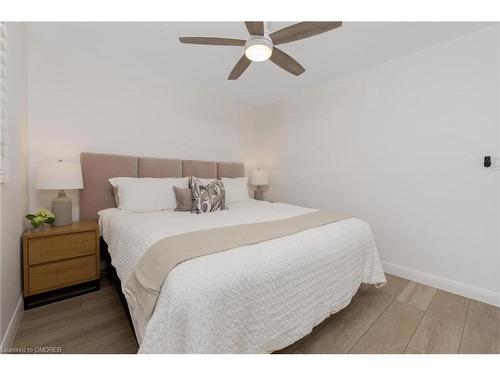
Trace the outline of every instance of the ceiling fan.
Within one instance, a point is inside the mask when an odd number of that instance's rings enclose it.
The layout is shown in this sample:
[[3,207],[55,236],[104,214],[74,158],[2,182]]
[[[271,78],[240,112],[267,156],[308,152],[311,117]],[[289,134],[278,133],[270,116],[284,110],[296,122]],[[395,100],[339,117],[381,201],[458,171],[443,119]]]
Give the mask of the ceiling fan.
[[193,44],[227,46],[244,46],[246,51],[233,68],[228,77],[229,80],[237,80],[247,68],[252,61],[264,61],[268,59],[286,71],[297,76],[303,73],[305,70],[296,60],[275,46],[307,38],[335,29],[341,26],[343,22],[301,22],[278,30],[269,34],[264,26],[264,22],[259,21],[245,22],[246,27],[250,35],[247,40],[239,39],[211,37],[179,37],[180,43]]

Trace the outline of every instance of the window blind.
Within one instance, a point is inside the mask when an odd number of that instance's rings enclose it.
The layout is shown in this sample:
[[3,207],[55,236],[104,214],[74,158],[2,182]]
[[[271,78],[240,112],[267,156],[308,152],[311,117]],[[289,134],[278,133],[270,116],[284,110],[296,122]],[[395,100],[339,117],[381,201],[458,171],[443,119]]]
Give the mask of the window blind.
[[6,22],[0,22],[0,182],[4,182],[7,177],[7,173],[6,169],[7,165],[6,161],[8,141],[7,136],[8,136],[7,127],[7,27]]

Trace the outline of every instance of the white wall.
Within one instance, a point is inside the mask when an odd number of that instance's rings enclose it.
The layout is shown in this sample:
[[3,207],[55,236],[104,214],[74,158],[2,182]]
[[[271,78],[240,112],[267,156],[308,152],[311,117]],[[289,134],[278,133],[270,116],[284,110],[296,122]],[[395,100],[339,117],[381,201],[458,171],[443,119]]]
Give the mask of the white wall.
[[329,209],[363,218],[372,226],[381,256],[386,263],[387,270],[492,303],[500,304],[500,242],[499,238],[500,174],[482,167],[482,155],[500,155],[499,76],[499,27],[494,26],[386,63],[337,82],[331,83],[261,109],[259,119],[266,144],[262,146],[263,162],[270,169],[271,189],[267,194],[267,198],[308,206]]
[[8,148],[8,179],[6,183],[0,184],[1,201],[0,206],[0,302],[0,342],[7,347],[13,339],[22,310],[21,290],[22,286],[21,279],[22,272],[21,263],[21,238],[25,223],[24,215],[26,214],[28,205],[28,192],[27,188],[28,174],[27,133],[28,119],[27,96],[27,37],[24,24],[20,23],[8,23],[7,30],[8,42],[7,46],[8,76],[7,81],[8,89],[7,104]]
[[[33,189],[37,163],[42,160],[78,160],[81,151],[193,159],[228,161],[243,161],[251,166],[256,134],[254,130],[255,107],[232,100],[200,92],[195,89],[171,83],[167,77],[173,73],[166,71],[164,76],[149,76],[146,67],[143,72],[122,70],[118,60],[99,58],[38,41],[30,44],[29,75],[30,88],[29,97],[30,114],[29,133],[30,159],[30,210],[48,206],[57,192],[41,192]],[[78,219],[78,198],[76,192],[70,192],[74,205],[74,219]]]

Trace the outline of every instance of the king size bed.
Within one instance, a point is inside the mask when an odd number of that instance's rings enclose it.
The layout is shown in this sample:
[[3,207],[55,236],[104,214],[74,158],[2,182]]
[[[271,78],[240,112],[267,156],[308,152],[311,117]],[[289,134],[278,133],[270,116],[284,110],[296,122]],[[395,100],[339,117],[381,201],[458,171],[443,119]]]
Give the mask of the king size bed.
[[[108,180],[113,177],[184,177],[193,176],[209,179],[243,177],[245,172],[244,164],[82,153],[81,160],[84,187],[80,194],[80,219],[99,220],[103,237],[125,294],[141,353],[268,353],[284,348],[308,334],[314,327],[330,315],[346,307],[362,283],[384,285],[385,278],[376,247],[369,225],[361,219],[330,216],[311,225],[319,216],[317,210],[285,204],[248,199],[230,204],[226,210],[200,214],[167,210],[137,213],[117,208],[112,188]],[[216,251],[175,262],[160,280],[157,290],[142,283],[144,291],[153,295],[150,312],[144,308],[147,304],[133,282],[139,280],[141,275],[163,262],[161,256],[178,250],[172,243],[183,248],[204,240],[217,248],[218,241],[226,243]],[[166,240],[171,246],[159,249],[153,257],[152,250]]]

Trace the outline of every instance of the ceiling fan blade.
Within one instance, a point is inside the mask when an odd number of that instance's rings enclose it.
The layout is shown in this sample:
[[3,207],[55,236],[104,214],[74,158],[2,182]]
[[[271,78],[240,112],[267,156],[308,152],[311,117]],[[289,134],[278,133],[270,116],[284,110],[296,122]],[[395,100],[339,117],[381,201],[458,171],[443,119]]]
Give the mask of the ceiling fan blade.
[[250,35],[254,35],[263,36],[264,34],[264,25],[262,21],[255,21],[247,22],[246,20],[245,24],[248,31]]
[[277,65],[288,72],[297,76],[303,73],[305,70],[297,61],[287,54],[278,48],[274,47],[270,60]]
[[281,29],[274,32],[269,35],[273,41],[274,45],[282,44],[291,42],[314,36],[337,28],[341,26],[343,22],[302,22]]
[[246,41],[241,39],[222,38],[214,37],[179,37],[179,41],[182,43],[191,44],[211,45],[230,46],[244,46]]
[[250,65],[251,61],[245,56],[247,55],[243,55],[234,67],[228,77],[229,80],[234,80],[238,79],[241,75],[247,68]]

